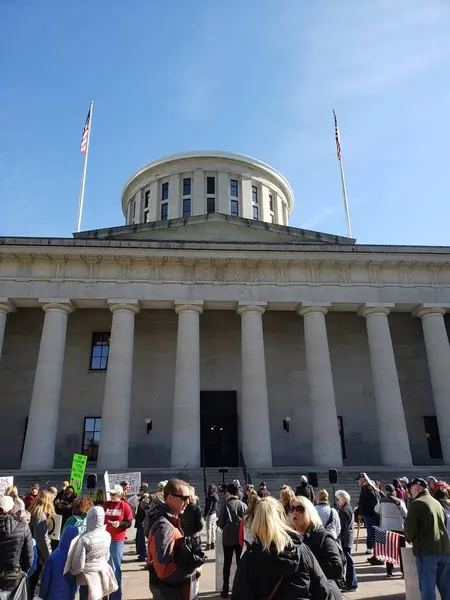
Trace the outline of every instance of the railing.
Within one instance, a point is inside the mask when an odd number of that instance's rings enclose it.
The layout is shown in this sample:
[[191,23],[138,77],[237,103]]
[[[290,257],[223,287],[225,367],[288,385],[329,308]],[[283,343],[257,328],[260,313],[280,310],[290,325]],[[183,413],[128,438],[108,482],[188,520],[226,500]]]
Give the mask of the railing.
[[252,484],[252,482],[250,474],[247,469],[243,454],[240,451],[240,462],[243,472],[244,476],[245,484],[248,485]]
[[204,494],[205,502],[206,504],[207,492],[207,485],[206,466],[204,453],[202,453],[203,474]]
[[177,477],[179,479],[181,479],[182,474],[187,467],[190,463],[189,462],[185,464],[185,465],[178,474]]

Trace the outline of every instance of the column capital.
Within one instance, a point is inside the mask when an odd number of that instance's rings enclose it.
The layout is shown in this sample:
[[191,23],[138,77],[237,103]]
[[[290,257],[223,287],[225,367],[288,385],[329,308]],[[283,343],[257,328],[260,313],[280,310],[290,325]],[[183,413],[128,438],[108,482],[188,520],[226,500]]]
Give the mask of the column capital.
[[125,311],[133,312],[135,314],[139,312],[140,310],[139,302],[136,300],[118,300],[112,299],[107,301],[108,306],[111,312],[113,313],[120,310]]
[[448,311],[442,305],[436,304],[422,304],[417,307],[412,312],[413,316],[421,318],[426,318],[432,316],[442,316]]
[[14,305],[9,298],[4,297],[0,297],[0,313],[9,314],[10,312],[14,312],[16,309]]
[[358,309],[358,315],[366,318],[371,316],[378,315],[386,315],[384,316],[390,315],[391,309],[395,307],[395,303],[377,303],[371,302],[363,305]]
[[184,312],[195,312],[200,315],[203,311],[203,300],[174,300],[174,309],[177,314]]
[[50,310],[58,310],[69,314],[75,310],[75,309],[70,299],[63,298],[55,299],[51,299],[39,298],[38,302],[45,313]]
[[256,312],[261,314],[265,314],[264,313],[267,307],[267,302],[263,302],[239,301],[237,308],[237,313],[240,315],[247,312]]
[[326,315],[328,311],[331,306],[331,302],[302,302],[297,309],[297,313],[301,316],[304,317],[311,314],[319,314]]

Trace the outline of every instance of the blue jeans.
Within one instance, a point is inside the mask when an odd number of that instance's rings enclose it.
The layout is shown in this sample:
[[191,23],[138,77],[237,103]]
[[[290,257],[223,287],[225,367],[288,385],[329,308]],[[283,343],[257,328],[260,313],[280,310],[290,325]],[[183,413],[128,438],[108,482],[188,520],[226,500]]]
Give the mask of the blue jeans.
[[371,516],[372,517],[368,517],[364,516],[363,518],[365,527],[366,527],[367,533],[367,549],[372,550],[374,545],[373,542],[373,526],[375,521],[375,517]]
[[436,600],[435,588],[438,588],[442,600],[450,600],[450,555],[428,555],[416,557],[420,592],[421,594],[421,600]]
[[347,588],[356,589],[358,585],[354,563],[351,552],[351,548],[347,547],[342,547],[347,561],[346,570],[345,584]]
[[110,556],[109,563],[113,571],[117,581],[118,586],[118,590],[112,593],[109,597],[110,600],[122,600],[122,592],[121,585],[122,577],[121,566],[124,550],[124,541],[116,542],[118,541],[111,541],[110,550]]
[[138,526],[136,529],[136,552],[138,555],[138,559],[145,560],[147,554],[146,541],[144,533],[143,526]]

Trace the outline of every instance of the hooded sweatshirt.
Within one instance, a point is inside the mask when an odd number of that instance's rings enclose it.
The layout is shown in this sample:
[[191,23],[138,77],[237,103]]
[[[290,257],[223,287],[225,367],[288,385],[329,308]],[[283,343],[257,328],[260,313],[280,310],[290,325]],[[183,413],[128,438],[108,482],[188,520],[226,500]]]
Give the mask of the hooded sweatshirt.
[[15,520],[10,514],[2,514],[0,517],[0,572],[21,571],[27,572],[31,567],[33,563],[34,554],[32,538],[30,530],[28,526]]
[[73,600],[77,590],[77,586],[74,577],[69,573],[64,574],[64,568],[68,555],[71,543],[79,534],[78,529],[74,526],[67,526],[64,530],[56,550],[48,558],[44,568],[40,590],[40,597],[44,600]]

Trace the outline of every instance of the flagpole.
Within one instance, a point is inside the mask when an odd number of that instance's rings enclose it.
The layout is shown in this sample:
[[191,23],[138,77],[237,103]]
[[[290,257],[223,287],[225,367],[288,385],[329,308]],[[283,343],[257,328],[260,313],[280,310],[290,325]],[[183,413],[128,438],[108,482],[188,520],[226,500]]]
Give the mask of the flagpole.
[[90,105],[88,135],[87,139],[86,150],[84,158],[84,162],[82,179],[81,183],[79,201],[78,210],[77,225],[76,232],[79,233],[80,231],[82,217],[84,198],[85,184],[87,168],[88,156],[89,150],[91,129],[92,125],[93,101],[91,101]]
[[337,150],[337,154],[338,160],[340,164],[340,170],[342,189],[346,222],[347,236],[351,238],[352,234],[348,203],[346,186],[344,172],[342,157],[342,152],[340,142],[340,134],[335,110],[333,110],[334,121],[335,127],[335,134]]

